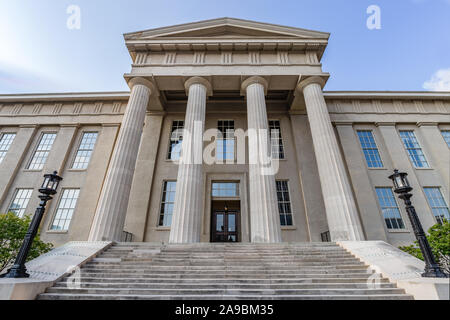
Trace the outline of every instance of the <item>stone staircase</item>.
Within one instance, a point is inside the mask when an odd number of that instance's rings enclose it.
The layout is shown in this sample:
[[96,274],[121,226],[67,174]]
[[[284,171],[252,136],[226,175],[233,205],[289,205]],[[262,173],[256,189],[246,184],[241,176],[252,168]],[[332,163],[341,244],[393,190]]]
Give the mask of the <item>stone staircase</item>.
[[209,299],[295,299],[412,299],[412,297],[375,272],[344,249],[333,243],[232,244],[228,243],[206,243],[179,245],[175,244],[166,245],[151,243],[118,243],[86,264],[72,275],[63,279],[36,298],[44,300],[81,299],[188,299],[194,300]]

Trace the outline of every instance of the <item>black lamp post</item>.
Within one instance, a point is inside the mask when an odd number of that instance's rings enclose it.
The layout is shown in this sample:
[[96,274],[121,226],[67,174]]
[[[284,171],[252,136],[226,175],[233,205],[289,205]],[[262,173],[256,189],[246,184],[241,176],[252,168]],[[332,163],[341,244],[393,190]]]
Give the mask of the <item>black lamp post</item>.
[[41,200],[38,208],[36,210],[29,227],[19,252],[13,265],[4,276],[6,278],[22,278],[29,277],[29,275],[26,271],[25,263],[32,245],[33,240],[36,235],[45,210],[45,207],[48,201],[52,199],[52,195],[56,194],[58,185],[62,178],[57,175],[57,171],[54,171],[53,174],[44,174],[44,181],[39,191],[42,194],[38,196]]
[[410,199],[413,195],[409,192],[414,188],[411,187],[407,178],[407,173],[401,172],[395,169],[393,174],[388,178],[393,181],[394,187],[394,192],[400,194],[399,198],[404,200],[409,219],[413,228],[414,234],[419,244],[419,246],[425,261],[425,271],[422,275],[422,277],[432,277],[445,278],[449,276],[442,272],[436,261],[424,232],[420,221]]

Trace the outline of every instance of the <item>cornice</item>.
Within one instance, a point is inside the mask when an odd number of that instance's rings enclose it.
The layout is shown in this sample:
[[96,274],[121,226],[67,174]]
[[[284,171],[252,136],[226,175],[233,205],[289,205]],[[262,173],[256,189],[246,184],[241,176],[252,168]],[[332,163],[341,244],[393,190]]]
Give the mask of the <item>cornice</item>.
[[130,92],[124,91],[119,91],[115,92],[83,92],[61,93],[40,93],[18,94],[0,94],[0,103],[8,102],[27,102],[50,101],[78,101],[111,100],[126,100],[129,98]]
[[253,30],[269,32],[281,35],[289,36],[310,37],[314,37],[328,39],[330,35],[329,33],[281,25],[234,18],[226,17],[205,20],[151,29],[127,33],[123,34],[126,40],[141,37],[172,36],[178,33],[183,33],[205,29],[224,26],[237,27]]
[[360,99],[450,99],[450,92],[441,92],[419,91],[324,91],[324,97],[331,99],[353,99],[351,98]]

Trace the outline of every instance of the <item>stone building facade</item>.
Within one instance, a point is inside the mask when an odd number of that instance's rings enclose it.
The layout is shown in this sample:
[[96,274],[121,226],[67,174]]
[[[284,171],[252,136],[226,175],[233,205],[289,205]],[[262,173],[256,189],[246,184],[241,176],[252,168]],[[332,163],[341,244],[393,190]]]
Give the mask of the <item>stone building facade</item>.
[[[0,212],[12,211],[19,215],[31,214],[38,203],[38,190],[44,173],[57,170],[64,179],[54,200],[50,202],[41,226],[42,239],[59,245],[71,240],[122,240],[124,235],[132,236],[133,241],[158,242],[199,242],[222,241],[255,242],[310,242],[332,240],[382,240],[397,246],[413,242],[412,229],[402,205],[392,192],[389,176],[395,167],[407,172],[414,191],[414,204],[425,229],[449,216],[450,138],[450,93],[414,92],[331,92],[322,90],[330,75],[322,70],[321,59],[328,42],[328,33],[228,18],[223,18],[126,34],[125,41],[133,61],[130,72],[124,76],[130,88],[129,92],[0,95]],[[269,163],[253,161],[270,153]],[[251,136],[252,130],[268,134]],[[214,161],[205,161],[204,154],[209,154]],[[263,171],[272,168],[277,167],[273,174]]]

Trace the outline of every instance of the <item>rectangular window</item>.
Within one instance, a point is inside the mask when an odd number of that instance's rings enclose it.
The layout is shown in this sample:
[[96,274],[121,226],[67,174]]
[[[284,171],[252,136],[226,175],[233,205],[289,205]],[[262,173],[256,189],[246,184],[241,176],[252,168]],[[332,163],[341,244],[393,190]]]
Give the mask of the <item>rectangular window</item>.
[[430,167],[420,146],[415,135],[414,131],[409,130],[407,131],[400,131],[400,136],[407,151],[410,159],[416,168],[426,168]]
[[383,164],[373,135],[373,132],[369,130],[361,130],[356,132],[357,134],[364,154],[367,164],[369,168],[382,168]]
[[235,157],[235,152],[234,121],[232,120],[219,120],[218,123],[218,131],[220,132],[217,141],[216,156],[217,160],[234,161]]
[[82,136],[81,142],[77,151],[72,167],[72,169],[86,169],[88,166],[94,147],[98,136],[98,132],[84,132]]
[[280,120],[269,120],[269,130],[271,146],[271,154],[273,159],[283,159],[285,158],[283,142],[281,134]]
[[444,220],[450,220],[450,215],[448,207],[441,193],[440,188],[436,187],[424,187],[424,191],[427,198],[428,202],[437,221],[437,222],[442,224]]
[[386,225],[388,229],[404,229],[405,227],[396,201],[393,192],[391,188],[387,187],[377,187],[376,190],[377,196]]
[[239,197],[239,183],[233,182],[213,182],[212,185],[212,196],[215,197]]
[[287,181],[277,180],[276,182],[276,186],[278,205],[281,226],[292,226],[292,213],[290,199],[288,183]]
[[56,133],[44,133],[42,136],[30,162],[28,166],[28,169],[33,170],[41,170],[43,167],[47,159],[52,146],[54,141],[56,137]]
[[63,189],[62,195],[58,205],[58,207],[52,224],[50,230],[63,231],[68,230],[70,222],[72,218],[75,209],[79,194],[80,189]]
[[11,212],[15,213],[18,217],[23,217],[29,201],[30,200],[33,189],[17,189],[15,193],[14,198],[7,212]]
[[168,157],[169,160],[178,160],[180,159],[183,136],[184,122],[185,121],[173,121],[172,124],[171,134],[169,142],[169,146]]
[[450,148],[450,130],[445,130],[441,131],[443,137],[449,148]]
[[160,211],[159,226],[171,226],[174,205],[175,199],[176,185],[176,181],[165,181],[163,187],[163,193],[161,203]]
[[0,163],[2,162],[6,155],[16,135],[15,133],[5,133],[1,135],[0,140]]

